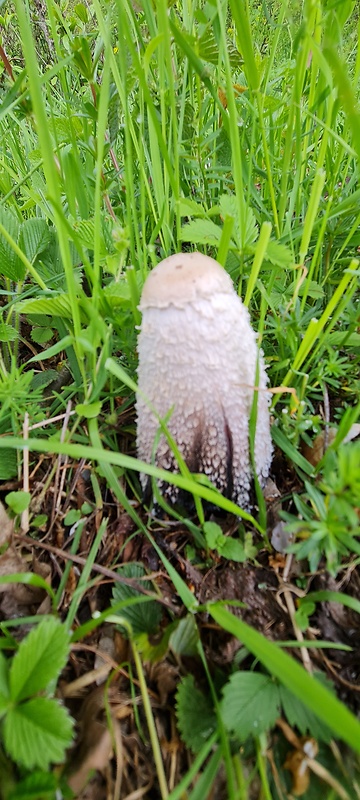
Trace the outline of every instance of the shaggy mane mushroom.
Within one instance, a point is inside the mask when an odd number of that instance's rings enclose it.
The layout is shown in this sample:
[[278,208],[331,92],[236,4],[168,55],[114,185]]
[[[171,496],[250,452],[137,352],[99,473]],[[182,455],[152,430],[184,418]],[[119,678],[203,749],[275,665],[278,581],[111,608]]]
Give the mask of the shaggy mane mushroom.
[[[269,473],[272,450],[269,419],[269,394],[266,389],[267,381],[262,355],[257,346],[255,333],[250,325],[249,314],[234,289],[230,276],[214,259],[196,252],[172,255],[157,265],[149,275],[144,285],[139,308],[143,316],[138,342],[139,351],[137,410],[137,449],[139,459],[150,463],[159,425],[145,398],[149,401],[162,419],[173,409],[167,426],[191,472],[204,473],[222,493],[245,509],[250,509],[253,479],[249,450],[249,421],[255,388],[257,365],[258,377],[257,421],[254,447],[256,471],[262,486]],[[165,436],[161,434],[155,456],[156,466],[178,472],[176,460]],[[180,490],[169,484],[159,483],[159,489],[168,502],[175,503]],[[141,474],[141,482],[145,494],[149,488],[149,477]]]

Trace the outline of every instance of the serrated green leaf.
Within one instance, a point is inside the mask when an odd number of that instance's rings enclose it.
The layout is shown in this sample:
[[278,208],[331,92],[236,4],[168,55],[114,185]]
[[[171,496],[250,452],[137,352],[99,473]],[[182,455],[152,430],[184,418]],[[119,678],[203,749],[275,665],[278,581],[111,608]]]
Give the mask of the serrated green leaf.
[[[22,280],[25,274],[25,268],[19,257],[11,246],[2,234],[0,234],[0,275],[4,275],[12,280],[17,281]],[[0,208],[0,222],[17,245],[20,232],[20,225],[18,219],[10,211]]]
[[273,264],[281,267],[286,268],[295,262],[292,254],[290,250],[284,245],[273,240],[270,240],[267,245],[266,251],[265,258]]
[[58,379],[59,374],[56,370],[50,369],[48,370],[42,371],[34,375],[32,380],[31,385],[33,389],[45,388],[54,381]]
[[223,126],[217,136],[216,145],[216,157],[218,165],[228,171],[230,171],[231,167],[232,159],[232,148],[229,136],[225,128]]
[[[220,211],[223,218],[227,216],[234,219],[234,238],[239,249],[242,250],[254,244],[258,236],[258,227],[255,216],[251,208],[247,206],[244,200],[239,201],[239,198],[229,194],[223,194],[220,198],[219,203]],[[241,204],[241,213],[243,220],[242,226],[240,223],[240,202]]]
[[15,307],[18,312],[23,314],[44,314],[52,317],[57,316],[66,319],[72,319],[72,312],[71,303],[68,294],[62,294],[47,298],[32,300],[23,300],[15,304]]
[[341,737],[345,742],[349,743],[356,752],[360,752],[360,724],[356,717],[316,679],[308,674],[296,661],[284,652],[275,644],[224,608],[220,603],[208,604],[208,612],[220,626],[236,637],[285,685],[309,707],[316,712],[317,716],[328,724],[337,737]]
[[[103,295],[106,300],[106,302],[110,304],[112,308],[115,308],[121,306],[130,302],[130,291],[128,283],[117,281],[118,282],[113,281],[104,288]],[[116,256],[117,261],[119,256]]]
[[[311,297],[315,299],[321,299],[325,294],[320,284],[312,280],[308,283],[304,283],[299,287],[298,292],[299,296],[301,296],[306,292],[307,296]],[[298,282],[294,282],[291,286],[288,287],[288,293],[289,293],[295,290]]]
[[[217,65],[219,60],[219,48],[217,43],[213,34],[206,30],[206,32],[198,41],[197,46],[198,52],[200,57],[209,63]],[[243,63],[238,51],[232,46],[228,44],[227,47],[229,59],[231,66],[238,69],[241,63]]]
[[54,331],[51,328],[37,327],[31,330],[31,338],[35,343],[40,344],[45,344],[52,339],[54,335]]
[[180,735],[186,746],[195,753],[199,752],[204,744],[215,730],[217,726],[216,716],[210,700],[196,687],[193,675],[187,675],[180,683],[176,696],[176,713]]
[[36,767],[47,768],[50,763],[58,763],[63,760],[66,748],[70,745],[72,737],[73,721],[64,707],[60,706],[56,700],[40,697],[24,703],[9,710],[3,725],[4,742],[7,753],[18,763],[30,770]]
[[53,800],[58,784],[58,782],[55,774],[41,771],[35,771],[24,779],[17,782],[16,787],[9,792],[8,800],[40,800]]
[[49,327],[51,324],[51,319],[48,315],[42,314],[30,314],[32,315],[28,315],[28,321],[32,326],[41,327]]
[[181,227],[180,240],[198,244],[218,244],[220,240],[222,231],[221,228],[210,220],[204,219],[197,219]]
[[[95,222],[93,218],[88,220],[82,220],[78,221],[74,224],[74,228],[83,246],[90,250],[94,250],[95,232]],[[103,237],[101,235],[100,240],[100,256],[105,256],[107,251]]]
[[[332,731],[308,708],[286,687],[280,684],[279,687],[280,698],[284,713],[290,725],[297,728],[304,735],[308,733],[313,737],[322,741],[329,742],[332,737]],[[320,677],[318,673],[317,677],[318,681]]]
[[19,240],[19,245],[30,262],[33,263],[39,254],[43,252],[51,242],[51,235],[47,224],[45,220],[40,218],[30,218],[21,225]]
[[230,732],[234,732],[241,741],[245,741],[251,734],[257,736],[271,728],[279,714],[280,703],[279,688],[270,677],[259,673],[245,672],[239,672],[231,676],[230,680],[223,690],[223,699],[221,703],[221,712],[225,727]]
[[[159,625],[162,614],[162,610],[160,605],[155,601],[147,600],[143,603],[129,606],[121,609],[121,616],[128,621],[134,635],[145,633],[153,633]],[[141,596],[140,592],[130,586],[124,584],[116,583],[113,588],[112,606],[125,600]],[[134,563],[130,563],[122,565],[117,570],[119,574],[127,578],[141,579],[147,574],[141,564]],[[153,586],[149,580],[139,580],[139,584],[148,591],[153,591]]]
[[15,340],[20,336],[13,326],[2,322],[0,325],[0,341],[5,342],[10,342]]
[[5,496],[5,500],[7,504],[15,514],[20,514],[28,508],[30,503],[31,496],[29,492],[19,491],[14,491],[9,493]]
[[73,344],[73,339],[71,335],[67,335],[52,346],[48,348],[44,351],[33,357],[29,360],[32,362],[42,361],[46,359],[51,358],[56,355],[63,350],[65,350]]
[[0,459],[0,481],[5,481],[16,476],[18,471],[17,460],[17,454],[16,450],[7,448],[2,451]]
[[179,198],[177,205],[179,211],[180,217],[205,217],[206,213],[202,205],[198,203],[194,200],[190,198]]
[[65,627],[55,618],[43,619],[28,635],[20,644],[18,651],[14,657],[10,671],[10,678],[11,696],[13,700],[18,702],[45,689],[52,680],[56,679],[65,665],[69,650],[69,634]]
[[340,346],[349,347],[360,347],[360,333],[356,333],[354,332],[349,335],[346,330],[329,333],[327,338],[328,342],[334,347]]

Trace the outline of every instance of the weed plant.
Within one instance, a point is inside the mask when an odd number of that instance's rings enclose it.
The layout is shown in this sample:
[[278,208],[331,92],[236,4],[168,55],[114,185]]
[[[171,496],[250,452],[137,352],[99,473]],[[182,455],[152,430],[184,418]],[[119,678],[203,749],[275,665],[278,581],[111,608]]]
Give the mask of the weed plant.
[[[359,554],[359,446],[342,443],[358,420],[360,337],[359,331],[360,113],[358,99],[360,64],[358,8],[352,0],[255,3],[240,1],[94,0],[89,4],[50,0],[42,7],[17,0],[1,10],[0,209],[0,481],[21,483],[26,457],[35,470],[39,453],[91,464],[95,509],[101,510],[105,488],[154,546],[187,612],[185,644],[179,645],[178,621],[169,622],[163,654],[169,643],[176,658],[196,651],[209,684],[202,693],[186,676],[177,698],[179,729],[194,758],[177,785],[169,789],[144,676],[144,662],[154,655],[150,645],[151,605],[144,630],[133,629],[134,614],[126,618],[126,607],[144,601],[140,592],[113,596],[116,607],[74,631],[73,644],[110,615],[130,636],[141,689],[161,798],[207,798],[224,764],[229,799],[250,797],[250,785],[257,775],[262,798],[281,797],[281,790],[271,782],[265,756],[266,737],[282,708],[290,724],[327,742],[335,735],[359,754],[360,725],[348,709],[283,651],[218,604],[207,608],[217,627],[234,635],[263,666],[262,673],[235,672],[221,691],[209,670],[196,621],[199,608],[193,594],[153,539],[135,503],[140,500],[138,471],[165,478],[159,469],[135,459],[133,402],[136,385],[136,330],[141,320],[137,303],[149,269],[173,251],[199,249],[215,257],[228,270],[250,313],[265,355],[273,397],[273,432],[276,449],[295,477],[296,492],[287,491],[285,515],[289,531],[299,535],[291,549],[315,571],[321,562],[335,577],[344,560]],[[201,499],[242,517],[266,538],[266,518],[247,515],[183,468],[178,475],[164,476],[194,495],[200,523],[204,522]],[[27,795],[29,765],[39,762],[10,743],[6,729],[0,757],[9,777],[2,790],[4,800]],[[242,561],[255,555],[247,534],[231,548],[220,531],[185,520],[197,547],[227,557]],[[71,630],[107,525],[103,520],[63,624]],[[332,423],[336,436],[320,464],[310,464],[301,450]],[[24,506],[32,535],[46,530],[50,519],[38,517],[40,502],[29,494]],[[246,694],[262,697],[269,713],[259,721],[258,707],[250,703],[241,728],[232,711]],[[359,797],[359,778],[345,773],[341,797]],[[244,739],[251,742],[254,773],[248,774],[240,752]],[[4,625],[4,650],[18,647],[9,675],[22,651]],[[37,796],[59,796],[64,789],[61,780]],[[204,726],[195,727],[194,699],[204,711]],[[64,759],[69,723],[66,717],[63,748],[47,761]],[[83,508],[69,521],[83,526],[90,509]],[[68,574],[65,570],[55,598],[59,607]],[[335,798],[338,785],[335,779],[321,796]],[[79,527],[72,546],[74,557],[82,535]],[[18,522],[20,512],[12,499],[8,504]],[[25,697],[39,694],[47,683],[42,682]]]

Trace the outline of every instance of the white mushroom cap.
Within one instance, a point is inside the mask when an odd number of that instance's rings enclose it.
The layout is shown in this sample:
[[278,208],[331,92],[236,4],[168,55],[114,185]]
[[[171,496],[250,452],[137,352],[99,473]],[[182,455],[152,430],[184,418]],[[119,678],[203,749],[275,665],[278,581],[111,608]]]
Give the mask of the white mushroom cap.
[[200,298],[211,297],[217,292],[232,294],[234,290],[230,276],[219,264],[216,260],[200,253],[181,253],[170,256],[158,264],[150,273],[144,285],[139,308],[142,312],[148,308],[165,308],[171,305],[181,308],[187,303],[191,303]]
[[[229,275],[215,260],[198,253],[172,255],[155,267],[145,282],[139,308],[144,313],[138,343],[139,353],[137,411],[137,446],[139,458],[150,463],[159,426],[146,398],[162,419],[172,410],[168,423],[168,428],[189,468],[207,475],[217,488],[244,508],[251,508],[252,471],[249,450],[249,420],[254,394],[257,369],[259,374],[255,450],[256,472],[262,485],[270,469],[272,450],[269,419],[269,394],[266,389],[267,378],[261,354],[256,343],[256,336],[250,325],[248,312],[235,292]],[[178,471],[176,460],[165,436],[161,433],[154,460],[158,467]],[[178,499],[178,491],[175,486],[158,484],[160,489],[170,503]],[[144,490],[148,487],[148,477],[142,474],[141,479]]]

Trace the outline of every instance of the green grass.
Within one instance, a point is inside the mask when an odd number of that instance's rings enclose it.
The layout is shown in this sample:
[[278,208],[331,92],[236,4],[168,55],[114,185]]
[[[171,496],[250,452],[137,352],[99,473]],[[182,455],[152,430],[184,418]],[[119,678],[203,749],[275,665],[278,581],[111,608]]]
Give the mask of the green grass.
[[[138,472],[161,478],[160,470],[135,459],[133,404],[136,385],[138,301],[149,270],[164,257],[182,249],[198,249],[217,258],[229,272],[260,336],[273,392],[274,439],[282,465],[287,464],[299,489],[292,494],[278,476],[288,525],[300,536],[292,549],[316,571],[321,559],[335,577],[359,551],[357,445],[341,443],[357,420],[360,400],[359,265],[360,51],[358,47],[359,15],[355,2],[251,3],[244,0],[187,2],[113,0],[86,5],[49,0],[40,21],[31,4],[16,0],[14,7],[2,8],[2,45],[8,59],[2,63],[0,125],[0,492],[5,502],[8,482],[25,489],[24,448],[30,450],[30,473],[42,453],[49,468],[41,488],[31,479],[32,502],[27,510],[31,535],[55,547],[53,510],[45,494],[51,487],[61,500],[54,517],[61,524],[69,509],[60,491],[60,456],[67,457],[72,478],[81,459],[91,467],[92,506],[76,509],[78,527],[71,553],[80,554],[83,526],[96,524],[84,569],[68,608],[62,604],[71,568],[55,579],[55,595],[60,617],[69,630],[77,619],[92,568],[101,560],[101,539],[110,535],[118,506],[130,517],[134,536],[148,536],[183,606],[195,620],[196,656],[208,685],[209,702],[215,721],[211,742],[196,750],[191,767],[182,769],[177,786],[170,786],[150,703],[146,702],[145,652],[154,655],[150,645],[133,637],[133,658],[139,678],[162,797],[207,797],[224,763],[228,798],[249,798],[251,781],[259,778],[263,798],[279,797],[265,758],[267,730],[249,745],[243,760],[237,739],[223,726],[221,688],[229,676],[214,679],[201,639],[202,607],[156,539],[141,505]],[[179,474],[166,478],[195,495],[198,523],[184,518],[189,537],[184,553],[188,561],[212,563],[204,536],[202,499],[241,517],[240,536],[257,530],[268,548],[263,503],[259,519],[241,511],[181,465]],[[297,694],[356,752],[359,723],[338,701],[322,686],[317,700],[310,676],[296,663]],[[278,680],[289,687],[289,660],[278,646],[254,639],[222,609],[207,607],[222,629],[232,630]],[[330,423],[338,432],[320,463],[311,466],[301,451]],[[0,746],[0,759],[9,775],[3,800],[10,800],[17,782],[25,778]],[[1,629],[5,650],[18,647],[7,621]],[[358,792],[359,778],[344,772],[344,792]],[[164,625],[170,637],[179,620],[171,614]],[[183,652],[177,642],[172,653],[181,663]],[[336,797],[330,783],[321,796]],[[18,531],[21,517],[13,511]]]

